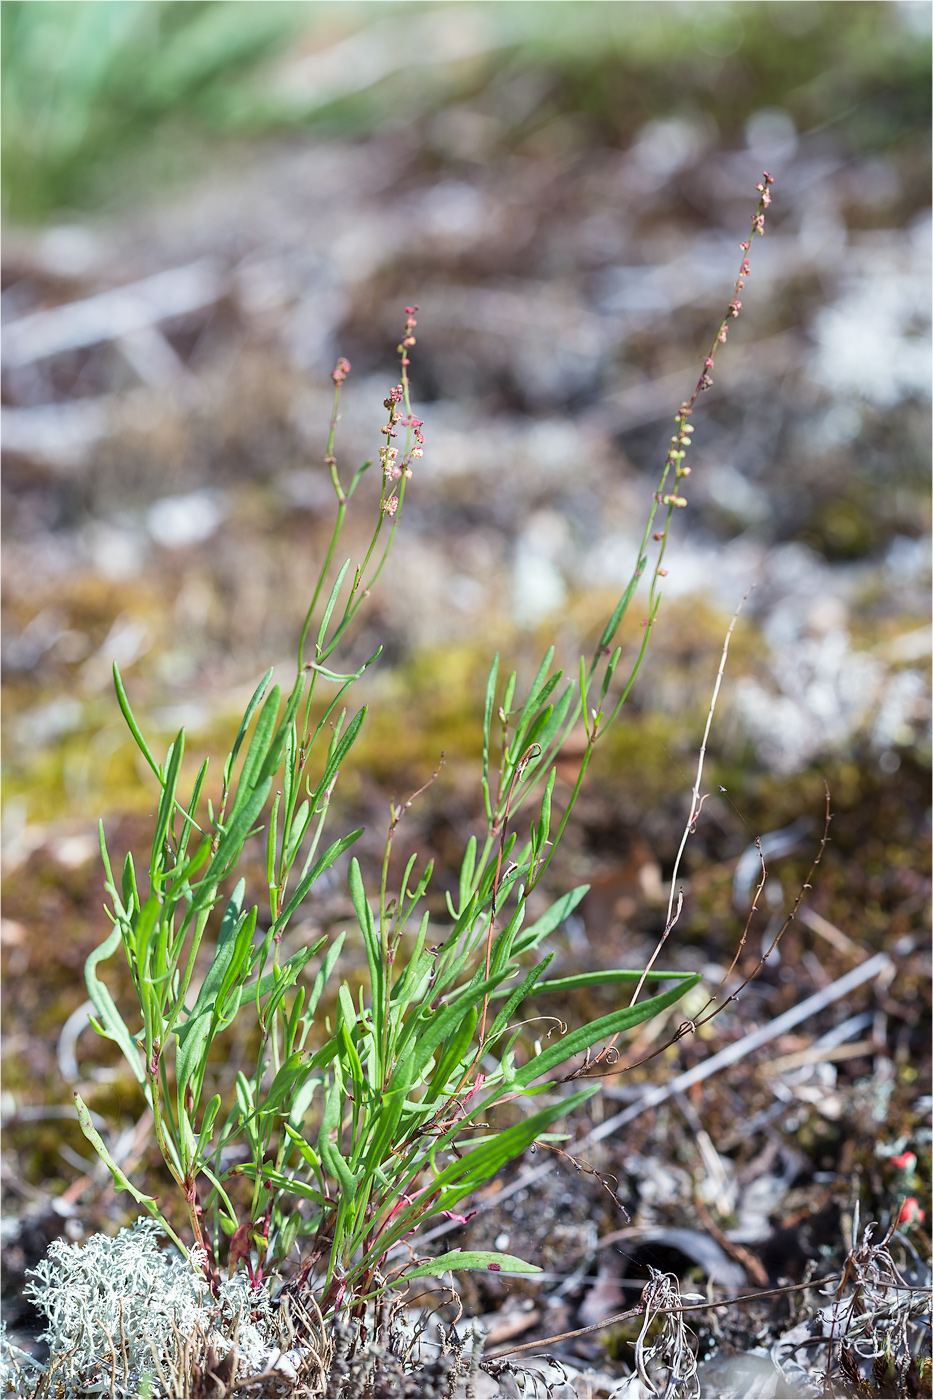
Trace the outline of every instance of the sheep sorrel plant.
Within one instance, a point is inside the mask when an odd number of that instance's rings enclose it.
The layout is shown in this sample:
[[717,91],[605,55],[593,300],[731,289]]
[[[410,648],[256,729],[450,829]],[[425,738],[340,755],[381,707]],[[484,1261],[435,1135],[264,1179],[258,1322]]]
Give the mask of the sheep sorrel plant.
[[[659,609],[663,558],[673,514],[683,507],[692,411],[740,304],[752,237],[762,233],[772,177],[765,173],[736,288],[691,398],[681,405],[630,582],[578,673],[565,681],[549,650],[524,697],[493,662],[486,689],[482,770],[485,826],[467,842],[447,926],[431,930],[424,902],[433,867],[418,872],[413,855],[396,885],[390,879],[392,840],[405,806],[393,805],[379,886],[368,893],[356,859],[349,864],[349,887],[368,965],[368,985],[339,984],[332,1016],[318,1016],[325,987],[337,971],[345,934],[282,958],[282,936],[321,878],[363,833],[354,830],[325,845],[323,835],[335,784],[365,721],[364,708],[349,716],[347,693],[374,659],[346,675],[332,659],[386,563],[424,437],[410,402],[409,368],[417,308],[410,308],[400,348],[400,382],[387,394],[380,499],[368,547],[360,563],[335,562],[348,508],[370,462],[344,483],[334,452],[345,360],[338,360],[326,458],[337,502],[333,532],[298,640],[296,678],[286,698],[267,672],[249,702],[213,797],[208,797],[208,764],[202,763],[189,796],[178,795],[186,740],[181,730],[160,764],[139,729],[115,666],[116,693],[125,719],[161,790],[147,870],[141,875],[130,853],[116,875],[100,829],[113,931],[86,963],[97,1032],[119,1044],[151,1111],[157,1143],[179,1194],[179,1210],[141,1192],[110,1156],[77,1095],[81,1126],[113,1174],[182,1249],[181,1200],[204,1282],[219,1297],[221,1265],[258,1285],[274,1276],[297,1248],[301,1261],[297,1279],[326,1319],[429,1272],[475,1269],[535,1272],[535,1266],[501,1252],[459,1252],[390,1264],[390,1253],[430,1216],[454,1215],[462,1201],[595,1092],[595,1082],[564,1097],[557,1088],[579,1077],[558,1067],[652,1018],[700,980],[697,973],[614,970],[547,980],[546,940],[582,899],[585,885],[566,893],[528,927],[524,913],[564,831],[597,744],[619,716],[641,665]],[[525,1051],[516,1018],[526,997],[609,982],[634,989],[631,1004]],[[649,562],[652,541],[657,544],[642,638],[631,672],[622,679],[616,634]],[[557,752],[581,720],[587,739],[573,791],[559,818],[552,809]],[[121,947],[132,975],[142,1027],[124,1019],[98,971]],[[230,1101],[219,1090],[218,1041],[236,1021],[256,1060],[238,1069]],[[248,844],[263,832],[268,911],[249,906],[240,869]],[[504,1128],[488,1122],[497,1107],[536,1094],[545,1106]],[[318,956],[313,982],[301,977]],[[646,981],[655,994],[637,1000]]]

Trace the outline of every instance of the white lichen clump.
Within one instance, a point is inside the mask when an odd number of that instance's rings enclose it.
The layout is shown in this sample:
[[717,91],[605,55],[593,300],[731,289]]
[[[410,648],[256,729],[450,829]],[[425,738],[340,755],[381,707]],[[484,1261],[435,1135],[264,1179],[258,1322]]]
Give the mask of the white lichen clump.
[[[254,1289],[243,1275],[222,1283],[219,1299],[211,1296],[195,1251],[187,1257],[158,1246],[159,1228],[156,1221],[143,1217],[114,1237],[97,1234],[82,1245],[53,1241],[46,1256],[34,1270],[26,1291],[49,1323],[41,1338],[50,1348],[49,1370],[66,1393],[159,1397],[181,1340],[200,1335],[219,1358],[225,1355],[236,1337],[239,1368],[246,1373],[262,1369],[269,1352],[265,1324],[270,1316],[268,1293]],[[12,1367],[11,1347],[3,1346],[4,1390],[9,1393]]]

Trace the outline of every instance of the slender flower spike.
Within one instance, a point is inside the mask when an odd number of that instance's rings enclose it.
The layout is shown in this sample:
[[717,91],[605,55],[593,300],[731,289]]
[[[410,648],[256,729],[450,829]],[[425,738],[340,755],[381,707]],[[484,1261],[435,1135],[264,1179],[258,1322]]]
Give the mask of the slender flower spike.
[[351,369],[350,363],[345,357],[340,357],[337,361],[336,365],[331,375],[333,382],[337,385],[342,385]]

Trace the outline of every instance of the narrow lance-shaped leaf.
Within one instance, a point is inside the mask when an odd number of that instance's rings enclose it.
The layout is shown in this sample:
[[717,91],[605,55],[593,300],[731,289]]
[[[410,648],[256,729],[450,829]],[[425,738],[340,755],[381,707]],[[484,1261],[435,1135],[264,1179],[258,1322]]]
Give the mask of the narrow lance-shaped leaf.
[[93,1124],[88,1108],[76,1090],[74,1097],[79,1123],[83,1133],[110,1171],[117,1189],[128,1191],[139,1204],[156,1205],[156,1198],[147,1195],[136,1188],[112,1157]]
[[336,1076],[327,1097],[318,1138],[318,1152],[326,1168],[338,1180],[347,1200],[351,1200],[356,1188],[357,1180],[340,1151],[338,1143],[331,1140],[331,1132],[339,1137],[344,1094],[342,1085]]
[[312,806],[316,811],[322,798],[330,787],[337,772],[356,740],[366,717],[366,707],[362,707],[349,723],[345,732],[335,736],[331,743],[324,772],[311,797]]
[[345,932],[341,932],[333,941],[316,976],[307,1005],[306,1018],[313,1017],[325,986],[332,972],[341,950],[346,936]]
[[131,709],[117,664],[113,662],[113,675],[115,690],[120,708],[129,729],[138,747],[152,770],[161,782],[162,776],[161,769],[151,752],[141,732]]
[[321,875],[329,869],[344,851],[357,841],[363,834],[364,829],[360,828],[335,841],[319,859],[311,870],[297,885],[290,900],[274,924],[275,932],[284,927],[295,911],[309,893]]
[[560,897],[534,924],[525,929],[513,950],[516,955],[536,947],[540,941],[567,919],[588,892],[590,885],[582,885]]
[[540,993],[555,993],[575,990],[597,985],[609,985],[617,983],[630,984],[643,980],[650,981],[671,981],[682,982],[685,976],[693,975],[677,971],[651,969],[647,972],[635,970],[604,969],[598,971],[576,974],[541,982],[536,989]]
[[226,831],[230,829],[238,810],[249,800],[259,779],[274,735],[281,695],[280,687],[275,684],[263,704],[241,768],[236,791],[227,822]]
[[487,820],[492,821],[492,807],[489,786],[489,755],[491,726],[499,664],[499,654],[496,653],[487,681],[484,711],[483,740],[483,786]]
[[153,871],[162,867],[163,845],[167,838],[175,806],[176,793],[185,746],[185,730],[180,729],[175,740],[168,750],[162,783],[163,789],[159,805],[152,845],[151,866]]
[[398,1282],[402,1283],[422,1277],[436,1276],[444,1272],[476,1271],[480,1270],[518,1274],[534,1274],[542,1272],[540,1266],[529,1263],[515,1256],[493,1251],[453,1251],[435,1257],[426,1263],[407,1270],[400,1276]]
[[639,581],[647,564],[647,555],[640,559],[637,568],[618,603],[606,626],[598,644],[598,651],[602,651],[612,640],[626,612]]
[[317,649],[318,656],[322,653],[327,630],[338,596],[351,562],[348,558],[339,571],[325,607],[317,638]]
[[471,835],[467,844],[462,862],[459,883],[459,900],[458,913],[463,911],[472,893],[477,847],[477,843],[475,835]]
[[514,1084],[526,1086],[556,1066],[595,1045],[598,1041],[612,1037],[643,1023],[678,1000],[701,979],[701,973],[683,975],[674,987],[634,1006],[629,1006],[594,1021],[570,1033],[532,1058],[515,1075]]
[[546,956],[540,964],[530,970],[520,986],[510,995],[505,1006],[498,1015],[488,1034],[488,1042],[494,1040],[505,1028],[512,1013],[530,993],[549,966],[554,956],[552,952]]
[[274,672],[272,667],[268,669],[253,694],[246,709],[225,769],[225,778],[228,783],[232,772],[232,767],[235,762],[253,714],[263,697]]
[[370,975],[373,1006],[377,1029],[377,1038],[382,1039],[382,1018],[384,1013],[386,971],[379,939],[375,927],[374,916],[366,896],[359,864],[355,857],[350,861],[349,888],[352,902],[363,937]]
[[122,1018],[107,988],[98,978],[96,970],[98,964],[110,958],[122,944],[122,936],[119,924],[112,931],[108,938],[91,953],[85,963],[85,980],[89,996],[98,1014],[99,1024],[95,1027],[104,1037],[116,1041],[139,1083],[145,1085],[145,1074],[141,1054]]
[[[495,1134],[436,1174],[431,1184],[431,1192],[441,1191],[436,1210],[447,1209],[494,1176],[498,1170],[521,1153],[556,1119],[569,1114],[597,1091],[599,1084],[592,1084],[581,1091],[555,1103],[499,1133]],[[381,1256],[397,1240],[402,1238],[419,1223],[421,1214],[417,1201],[396,1214],[390,1228],[384,1232],[373,1251]],[[462,1124],[448,1130],[438,1141],[438,1148],[426,1145],[425,1155],[412,1161],[405,1176],[398,1184],[398,1191],[404,1192],[411,1181],[421,1173],[429,1160],[433,1160],[438,1149],[444,1147],[462,1131]]]

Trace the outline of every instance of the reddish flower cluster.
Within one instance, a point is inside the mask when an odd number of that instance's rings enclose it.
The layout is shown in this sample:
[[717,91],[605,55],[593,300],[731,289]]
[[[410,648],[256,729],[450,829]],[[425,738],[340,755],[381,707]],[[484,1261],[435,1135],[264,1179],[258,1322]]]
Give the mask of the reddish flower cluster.
[[[384,402],[389,414],[387,424],[380,430],[388,441],[378,454],[386,481],[394,482],[403,478],[410,479],[412,475],[411,460],[423,457],[423,421],[410,412],[404,415],[399,413],[399,406],[407,399],[407,368],[410,362],[407,352],[417,341],[413,333],[417,322],[415,318],[416,306],[406,307],[406,322],[404,336],[398,348],[402,370],[403,382],[392,388]],[[400,462],[398,449],[391,445],[399,427],[407,429],[409,434],[404,455]],[[383,508],[388,515],[395,516],[399,506],[399,497],[393,493],[386,500]]]
[[351,369],[350,361],[343,357],[339,357],[335,367],[332,372],[331,377],[336,386],[342,385]]
[[417,343],[413,332],[416,325],[415,313],[418,309],[417,305],[410,307],[406,307],[406,323],[405,332],[401,343],[398,348],[401,358],[402,367],[408,368],[410,361],[406,352]]

